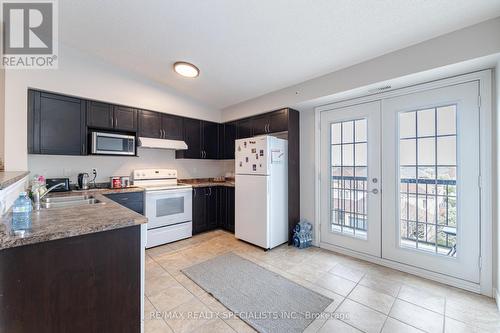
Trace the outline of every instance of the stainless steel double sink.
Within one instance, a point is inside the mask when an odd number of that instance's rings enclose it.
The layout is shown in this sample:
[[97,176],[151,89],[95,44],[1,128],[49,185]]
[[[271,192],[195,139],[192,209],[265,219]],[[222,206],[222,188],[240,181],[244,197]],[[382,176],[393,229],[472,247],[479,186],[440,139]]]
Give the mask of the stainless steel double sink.
[[45,209],[52,208],[59,208],[68,207],[81,206],[97,204],[102,202],[91,195],[72,195],[70,196],[51,197],[43,198],[40,203],[40,207]]

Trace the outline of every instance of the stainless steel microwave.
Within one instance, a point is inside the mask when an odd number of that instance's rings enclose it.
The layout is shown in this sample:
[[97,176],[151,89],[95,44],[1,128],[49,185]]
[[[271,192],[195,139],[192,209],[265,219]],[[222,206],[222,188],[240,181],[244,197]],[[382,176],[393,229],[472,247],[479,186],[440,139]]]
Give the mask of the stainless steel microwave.
[[135,136],[114,133],[96,132],[92,132],[91,139],[92,144],[91,147],[91,153],[99,155],[136,155],[136,145]]

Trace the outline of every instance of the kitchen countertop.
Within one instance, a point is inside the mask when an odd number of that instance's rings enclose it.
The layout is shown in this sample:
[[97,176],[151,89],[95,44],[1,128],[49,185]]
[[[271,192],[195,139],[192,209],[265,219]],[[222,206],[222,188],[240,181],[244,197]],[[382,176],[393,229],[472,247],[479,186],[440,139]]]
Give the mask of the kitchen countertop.
[[0,171],[0,190],[2,190],[20,180],[30,173],[27,171]]
[[218,186],[232,187],[236,186],[234,180],[217,181],[211,178],[204,178],[200,179],[181,179],[177,182],[190,185],[193,187],[201,187]]
[[125,189],[102,189],[82,191],[76,191],[53,193],[49,194],[48,197],[58,196],[85,195],[93,195],[100,203],[72,207],[43,209],[37,211],[33,211],[32,218],[32,230],[24,236],[14,235],[11,231],[12,212],[9,212],[0,218],[0,250],[31,244],[88,234],[143,224],[148,222],[146,217],[124,207],[105,197],[104,194],[132,192],[143,191],[143,188],[133,187]]

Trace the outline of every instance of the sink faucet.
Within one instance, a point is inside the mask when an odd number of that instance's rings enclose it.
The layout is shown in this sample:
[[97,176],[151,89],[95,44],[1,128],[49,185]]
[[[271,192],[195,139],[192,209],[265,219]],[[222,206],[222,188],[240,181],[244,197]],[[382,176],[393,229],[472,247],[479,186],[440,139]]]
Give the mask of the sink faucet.
[[44,197],[50,192],[60,187],[65,186],[65,183],[59,183],[55,185],[47,189],[47,190],[44,194],[40,195],[38,191],[34,192],[33,195],[34,209],[36,210],[40,210],[41,206],[40,202],[43,197]]

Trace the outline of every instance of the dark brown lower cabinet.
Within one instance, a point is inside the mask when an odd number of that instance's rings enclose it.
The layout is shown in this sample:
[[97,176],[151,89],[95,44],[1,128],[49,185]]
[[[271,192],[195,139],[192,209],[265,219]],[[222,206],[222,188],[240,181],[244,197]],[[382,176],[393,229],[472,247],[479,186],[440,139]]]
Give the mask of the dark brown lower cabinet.
[[140,332],[140,226],[132,226],[119,229],[12,248],[0,251],[0,332],[19,333],[95,332]]
[[234,232],[234,188],[222,186],[211,186],[209,187],[201,187],[193,188],[192,220],[193,230],[193,235],[219,228],[232,232]]

